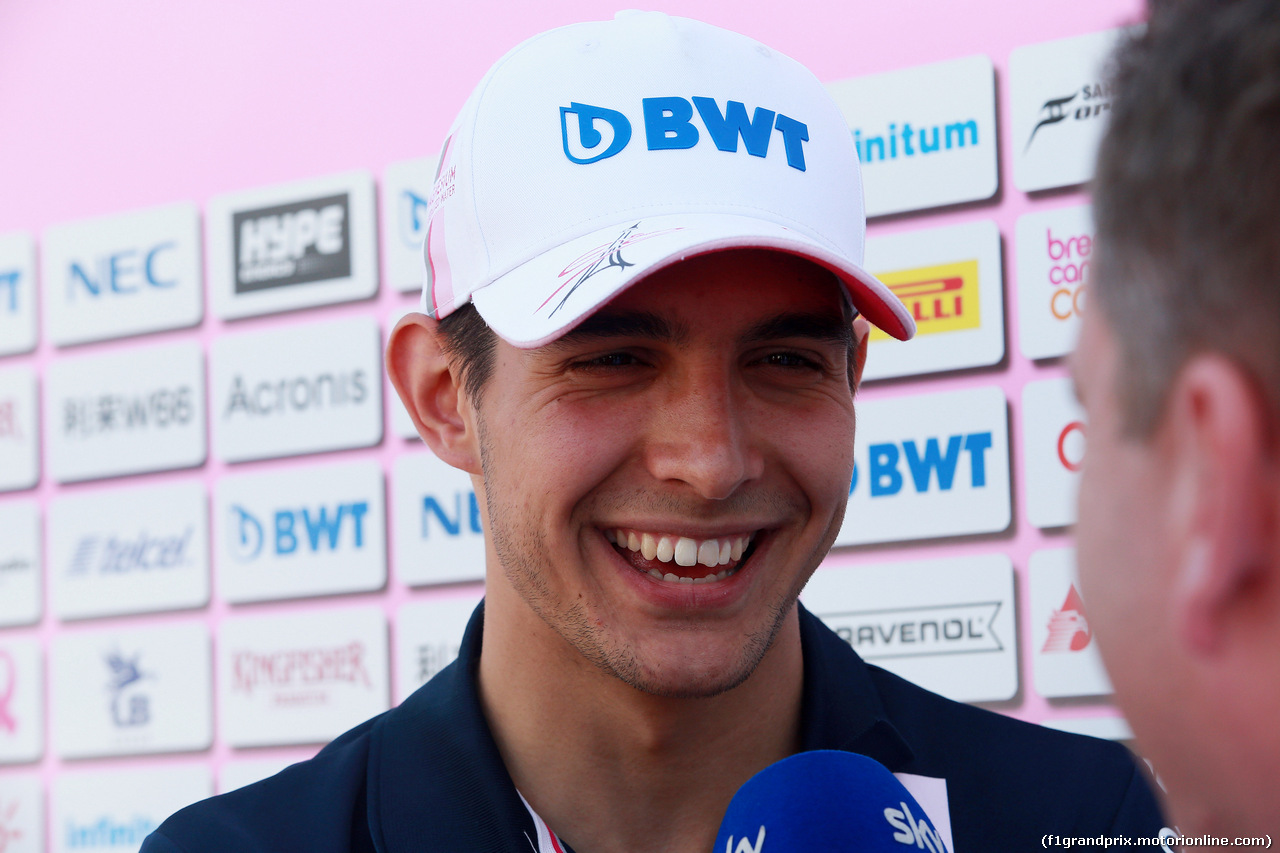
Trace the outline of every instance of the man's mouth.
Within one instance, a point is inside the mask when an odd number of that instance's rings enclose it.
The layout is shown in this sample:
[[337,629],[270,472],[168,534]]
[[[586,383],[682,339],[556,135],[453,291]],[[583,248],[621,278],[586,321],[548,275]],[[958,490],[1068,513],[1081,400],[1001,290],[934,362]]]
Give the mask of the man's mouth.
[[701,584],[723,580],[735,574],[751,549],[755,532],[715,538],[702,539],[622,528],[604,530],[605,537],[636,569],[665,582]]

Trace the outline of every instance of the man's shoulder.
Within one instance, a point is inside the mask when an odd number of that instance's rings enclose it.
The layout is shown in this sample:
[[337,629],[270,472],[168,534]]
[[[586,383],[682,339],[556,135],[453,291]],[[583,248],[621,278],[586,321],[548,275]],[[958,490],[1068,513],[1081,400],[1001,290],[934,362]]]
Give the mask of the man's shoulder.
[[312,759],[295,764],[269,778],[189,806],[168,818],[143,844],[144,853],[192,853],[233,850],[250,853],[306,848],[311,853],[351,853],[372,847],[363,843],[368,836],[365,795],[371,736],[386,714],[370,719],[331,742]]

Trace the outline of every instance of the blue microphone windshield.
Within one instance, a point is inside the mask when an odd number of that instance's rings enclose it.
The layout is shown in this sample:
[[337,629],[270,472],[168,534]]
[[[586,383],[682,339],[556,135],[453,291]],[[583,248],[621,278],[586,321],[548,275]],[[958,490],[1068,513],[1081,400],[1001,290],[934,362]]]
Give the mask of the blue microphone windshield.
[[865,756],[849,752],[824,750],[798,753],[765,768],[749,780],[735,795],[726,812],[715,843],[714,853],[897,853],[913,850],[946,853],[941,837],[916,800],[884,766]]

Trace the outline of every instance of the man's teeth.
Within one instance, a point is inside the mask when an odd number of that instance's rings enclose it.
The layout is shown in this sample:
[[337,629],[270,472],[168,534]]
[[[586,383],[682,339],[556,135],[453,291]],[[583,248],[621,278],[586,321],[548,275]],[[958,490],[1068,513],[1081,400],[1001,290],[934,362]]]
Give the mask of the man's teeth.
[[[613,529],[605,531],[606,539],[619,547],[639,553],[646,559],[667,563],[674,561],[678,566],[689,567],[700,564],[709,568],[724,566],[740,559],[750,544],[753,535],[730,537],[719,539],[696,540],[688,537],[642,533],[633,530]],[[711,573],[702,578],[683,577],[671,572],[664,573],[652,568],[648,574],[671,582],[702,583],[727,577],[733,570],[724,569],[717,573]]]

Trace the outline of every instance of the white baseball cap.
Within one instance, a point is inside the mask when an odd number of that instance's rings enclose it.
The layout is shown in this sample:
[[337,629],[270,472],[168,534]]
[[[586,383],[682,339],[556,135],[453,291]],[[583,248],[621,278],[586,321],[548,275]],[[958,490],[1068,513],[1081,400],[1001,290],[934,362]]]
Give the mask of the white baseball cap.
[[521,43],[493,66],[467,101],[445,140],[429,202],[422,312],[441,318],[470,301],[495,333],[517,347],[532,348],[554,340],[641,277],[691,256],[733,248],[766,248],[805,257],[832,271],[846,287],[854,307],[883,331],[905,341],[915,333],[913,317],[887,287],[862,269],[865,222],[860,168],[848,126],[822,84],[801,64],[747,37],[697,21],[651,12],[623,12],[610,21],[577,24],[549,31]]

